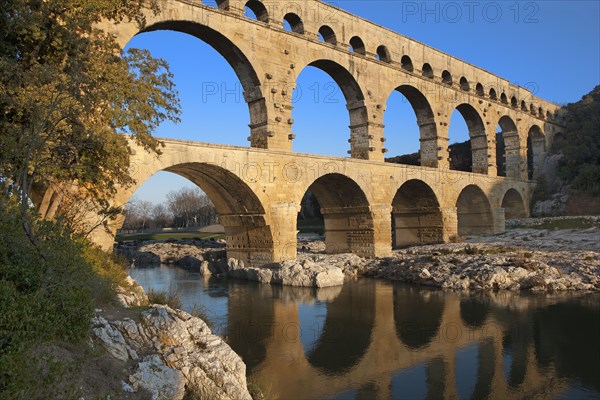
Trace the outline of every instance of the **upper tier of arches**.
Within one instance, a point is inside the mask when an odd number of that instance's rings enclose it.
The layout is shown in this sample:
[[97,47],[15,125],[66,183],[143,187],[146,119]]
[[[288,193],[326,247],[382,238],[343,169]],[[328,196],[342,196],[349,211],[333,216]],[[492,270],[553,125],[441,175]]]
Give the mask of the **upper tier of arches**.
[[[536,98],[526,89],[516,87],[504,80],[484,70],[423,44],[371,23],[336,7],[315,1],[314,7],[310,6],[311,1],[307,1],[304,8],[295,3],[283,4],[277,1],[245,0],[220,0],[217,7],[223,10],[233,12],[239,7],[251,9],[256,16],[256,20],[267,23],[274,28],[282,27],[286,20],[292,28],[292,32],[303,34],[308,39],[319,38],[325,42],[367,58],[377,60],[415,74],[430,77],[432,69],[439,72],[438,79],[444,82],[441,71],[446,70],[452,76],[460,74],[452,84],[456,89],[466,91],[486,99],[497,101],[496,96],[488,93],[509,93],[511,107],[518,108],[542,119],[554,118],[553,112],[549,110],[545,101]],[[362,44],[357,52],[351,44],[352,40]],[[380,43],[382,35],[390,38],[386,43]],[[425,67],[419,69],[420,64]]]
[[[291,93],[297,77],[305,66],[316,66],[332,76],[346,97],[350,118],[351,157],[383,160],[385,136],[383,122],[386,98],[391,91],[402,86],[411,86],[410,98],[419,98],[416,105],[412,103],[422,135],[421,140],[422,166],[443,168],[447,160],[443,138],[447,136],[448,119],[454,108],[469,106],[469,120],[479,119],[477,135],[485,131],[488,143],[495,143],[494,133],[487,126],[496,126],[495,115],[510,115],[513,120],[522,120],[518,127],[521,148],[526,148],[527,133],[536,124],[544,135],[548,124],[547,117],[553,115],[547,103],[535,99],[525,90],[508,86],[495,76],[491,85],[481,81],[494,76],[452,59],[444,64],[433,49],[419,53],[414,46],[400,49],[390,32],[387,36],[392,41],[375,41],[370,34],[365,33],[363,24],[340,25],[345,19],[315,22],[300,6],[295,9],[284,6],[273,8],[273,4],[256,0],[242,2],[223,1],[218,4],[224,12],[220,18],[209,15],[210,8],[200,5],[196,14],[184,15],[174,6],[186,0],[163,0],[161,14],[148,16],[148,24],[142,31],[173,30],[190,34],[213,46],[230,63],[241,83],[250,114],[250,146],[293,151]],[[140,31],[124,23],[114,27],[122,44]],[[481,159],[482,166],[473,170],[482,173],[495,173],[495,161]],[[493,159],[491,144],[486,150],[477,150]],[[430,110],[424,117],[422,104],[428,103]],[[245,16],[236,9],[252,11]],[[548,142],[552,133],[545,136]]]

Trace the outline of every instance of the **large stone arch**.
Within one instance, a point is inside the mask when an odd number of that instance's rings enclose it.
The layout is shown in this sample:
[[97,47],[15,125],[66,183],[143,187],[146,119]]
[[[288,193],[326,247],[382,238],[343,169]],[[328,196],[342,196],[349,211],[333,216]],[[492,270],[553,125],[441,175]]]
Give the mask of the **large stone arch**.
[[494,222],[490,202],[482,189],[475,185],[467,185],[461,192],[456,202],[458,225],[458,233],[460,236],[490,234],[494,232]]
[[454,108],[461,114],[465,121],[468,129],[469,136],[471,143],[471,153],[472,159],[471,172],[487,174],[489,162],[488,159],[488,140],[484,122],[480,113],[475,107],[467,103],[461,103]]
[[498,170],[498,176],[503,176],[519,179],[521,172],[520,141],[517,127],[512,118],[507,115],[503,115],[498,121],[497,125],[499,125],[501,129],[501,133],[496,135],[496,154]]
[[418,244],[438,243],[443,242],[443,220],[439,202],[433,190],[425,182],[418,180],[409,180],[398,189],[392,202],[392,232],[393,246],[404,246]]
[[[420,166],[438,167],[438,153],[437,148],[438,144],[438,136],[434,112],[429,102],[423,93],[417,88],[411,85],[403,84],[393,89],[404,95],[409,102],[415,114],[420,133]],[[389,99],[391,93],[385,98]]]
[[343,94],[349,115],[350,125],[350,136],[349,140],[350,144],[350,155],[354,158],[369,159],[368,121],[369,119],[363,90],[357,80],[349,70],[337,62],[332,60],[324,59],[318,59],[309,62],[302,68],[296,77],[299,77],[303,70],[307,67],[314,67],[324,72],[330,76],[338,86]]
[[520,193],[515,189],[511,187],[504,195],[502,199],[501,207],[504,208],[505,216],[506,219],[513,219],[526,218],[528,213],[527,212],[527,208],[524,200]]
[[[231,66],[239,80],[244,92],[244,98],[248,105],[250,120],[250,143],[252,147],[267,148],[269,135],[268,126],[268,109],[261,85],[260,62],[254,59],[252,49],[242,40],[236,39],[236,32],[231,32],[227,29],[220,29],[228,25],[215,23],[218,19],[205,18],[202,12],[192,12],[186,15],[186,19],[173,18],[172,14],[179,14],[169,7],[172,1],[162,1],[161,6],[161,13],[157,15],[147,12],[146,17],[147,21],[144,27],[140,29],[135,23],[106,24],[100,25],[104,30],[116,35],[118,43],[123,47],[135,36],[142,33],[165,30],[173,31],[188,34],[195,37],[209,45],[219,53]],[[172,8],[179,8],[174,4]]]
[[[261,265],[271,262],[276,258],[274,240],[265,199],[259,197],[258,190],[251,188],[249,184],[237,174],[223,167],[210,162],[194,161],[190,162],[175,156],[173,160],[163,155],[161,161],[153,164],[153,169],[139,168],[133,176],[137,184],[125,190],[121,190],[116,196],[117,204],[125,204],[134,193],[137,188],[151,176],[160,171],[172,172],[186,178],[203,190],[214,204],[218,214],[220,222],[225,227],[227,257],[244,261],[248,265]],[[122,221],[114,228],[119,228]]]
[[333,253],[349,252],[368,257],[374,256],[375,229],[369,201],[362,188],[352,179],[339,173],[330,173],[317,178],[308,188],[316,197],[321,207],[321,212],[324,218],[326,252]]

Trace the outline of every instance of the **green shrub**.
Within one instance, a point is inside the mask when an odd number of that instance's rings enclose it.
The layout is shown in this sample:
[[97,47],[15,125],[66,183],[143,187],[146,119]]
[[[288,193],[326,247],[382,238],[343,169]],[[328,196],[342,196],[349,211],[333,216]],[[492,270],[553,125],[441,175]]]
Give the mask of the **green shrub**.
[[81,242],[71,241],[69,234],[62,226],[45,221],[37,221],[32,218],[32,227],[36,232],[44,258],[27,238],[21,226],[21,222],[15,206],[3,199],[0,212],[0,308],[0,333],[2,331],[3,353],[9,353],[20,348],[31,341],[71,340],[81,338],[87,333],[93,310],[93,300],[92,291],[95,276],[91,267],[84,257],[84,249]]
[[269,400],[277,398],[272,388],[272,384],[267,384],[256,375],[250,375],[247,380],[247,387],[250,394],[253,400]]
[[[80,343],[87,337],[95,303],[112,301],[114,297],[114,286],[126,277],[123,267],[109,255],[80,238],[73,238],[67,228],[59,222],[42,221],[31,214],[28,219],[37,240],[37,247],[32,244],[25,234],[17,204],[11,199],[0,197],[0,398],[30,398],[25,394],[31,392],[27,381],[38,381],[39,387],[52,387],[63,368],[60,363],[47,362],[47,369],[41,363],[32,363],[31,350],[47,343]],[[24,370],[29,371],[27,380],[23,374]]]
[[85,258],[91,266],[96,278],[92,281],[93,287],[94,301],[96,305],[103,305],[111,303],[115,301],[115,293],[114,288],[118,286],[127,287],[126,279],[128,275],[127,272],[127,265],[125,261],[113,255],[106,252],[95,245],[85,244],[83,254]]
[[474,255],[483,254],[484,252],[485,251],[477,247],[469,245],[468,245],[463,248],[463,252],[468,255]]
[[450,235],[449,240],[450,243],[460,243],[464,240],[458,235]]
[[591,92],[582,97],[580,101],[570,104],[565,107],[568,112],[568,116],[564,132],[556,136],[550,150],[550,154],[563,154],[558,164],[558,174],[566,182],[572,184],[576,190],[595,196],[600,196],[600,85],[594,88]]

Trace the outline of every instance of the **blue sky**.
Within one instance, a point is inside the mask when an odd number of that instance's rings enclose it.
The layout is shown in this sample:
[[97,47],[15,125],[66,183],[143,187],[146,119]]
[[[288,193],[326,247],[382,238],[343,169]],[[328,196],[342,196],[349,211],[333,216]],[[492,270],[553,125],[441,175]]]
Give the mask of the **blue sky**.
[[[341,0],[331,3],[360,16],[483,68],[512,82],[531,89],[540,97],[560,104],[577,101],[600,82],[600,1],[453,1]],[[163,58],[169,62],[180,96],[183,111],[180,124],[163,123],[154,134],[161,137],[247,146],[249,116],[238,79],[229,65],[215,50],[196,38],[175,32],[159,31],[142,34],[133,38],[127,47],[147,48],[154,56]],[[346,157],[349,119],[341,91],[326,73],[309,66],[298,77],[294,106],[294,151]],[[388,101],[385,119],[388,156],[418,151],[418,130],[412,109],[401,94],[395,92]],[[136,193],[136,198],[161,203],[169,191],[194,185],[185,179],[162,171],[144,183]],[[464,121],[456,111],[450,122],[450,142],[463,141],[468,138]]]

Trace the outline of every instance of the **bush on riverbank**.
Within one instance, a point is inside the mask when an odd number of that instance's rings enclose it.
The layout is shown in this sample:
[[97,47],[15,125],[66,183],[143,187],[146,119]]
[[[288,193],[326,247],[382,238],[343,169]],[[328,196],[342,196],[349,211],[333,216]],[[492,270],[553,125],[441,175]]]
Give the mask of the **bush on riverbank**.
[[[42,221],[30,215],[30,222],[39,243],[37,248],[27,238],[22,227],[17,204],[10,199],[0,198],[0,398],[34,398],[37,389],[44,388],[44,396],[51,398],[62,398],[64,393],[52,393],[53,387],[62,387],[58,383],[66,374],[69,367],[61,361],[32,357],[32,349],[63,343],[81,343],[88,335],[94,306],[112,302],[115,297],[114,286],[127,277],[124,268],[108,254],[92,246],[84,239],[72,236],[61,222]],[[43,374],[35,377],[39,388],[31,387],[23,377],[23,372]]]

